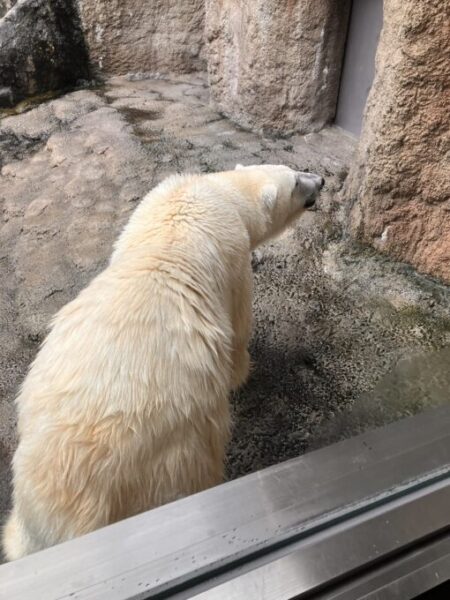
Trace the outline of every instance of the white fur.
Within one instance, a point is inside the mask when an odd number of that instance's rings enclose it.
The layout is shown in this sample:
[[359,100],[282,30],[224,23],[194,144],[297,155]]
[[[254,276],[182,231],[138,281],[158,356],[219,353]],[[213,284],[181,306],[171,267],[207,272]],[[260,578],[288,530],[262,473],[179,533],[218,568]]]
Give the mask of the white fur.
[[17,398],[20,442],[13,460],[14,483],[13,508],[2,539],[7,557],[12,560],[221,482],[223,477],[223,461],[230,428],[228,393],[247,379],[249,366],[247,347],[251,330],[251,249],[281,230],[302,211],[306,198],[311,195],[311,179],[286,167],[262,166],[203,176],[172,176],[149,193],[135,211],[116,244],[109,266],[54,317],[49,335],[40,349]]

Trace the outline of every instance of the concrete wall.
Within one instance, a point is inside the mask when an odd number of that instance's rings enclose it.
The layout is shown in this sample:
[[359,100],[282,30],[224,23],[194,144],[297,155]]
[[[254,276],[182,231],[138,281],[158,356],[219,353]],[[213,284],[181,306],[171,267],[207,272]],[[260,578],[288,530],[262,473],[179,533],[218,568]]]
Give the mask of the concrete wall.
[[375,78],[367,106],[357,160],[351,169],[345,196],[353,205],[351,213],[351,231],[357,238],[398,259],[409,263],[420,271],[437,277],[450,283],[450,123],[449,118],[450,96],[450,81],[448,61],[450,55],[449,8],[440,0],[384,0],[384,25],[377,53]]
[[206,0],[206,32],[209,79],[212,97],[219,110],[244,127],[257,131],[286,134],[294,131],[307,132],[319,130],[334,118],[350,2],[329,0],[291,0],[284,2],[277,0]]
[[122,75],[130,72],[171,73],[184,73],[206,69],[202,58],[203,36],[204,0],[78,0],[83,27],[90,56],[91,66],[96,73]]

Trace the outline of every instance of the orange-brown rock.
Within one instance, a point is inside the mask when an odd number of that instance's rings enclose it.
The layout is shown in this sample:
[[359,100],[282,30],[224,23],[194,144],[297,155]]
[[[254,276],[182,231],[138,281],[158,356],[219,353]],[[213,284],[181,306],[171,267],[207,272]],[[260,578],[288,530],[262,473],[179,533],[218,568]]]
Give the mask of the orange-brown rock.
[[357,160],[350,173],[346,194],[354,202],[351,214],[351,229],[359,239],[400,260],[410,263],[420,271],[450,282],[450,86],[449,66],[450,46],[450,7],[439,0],[429,0],[419,3],[412,0],[387,0],[384,5],[384,25],[376,58],[376,74],[366,110],[365,121]]

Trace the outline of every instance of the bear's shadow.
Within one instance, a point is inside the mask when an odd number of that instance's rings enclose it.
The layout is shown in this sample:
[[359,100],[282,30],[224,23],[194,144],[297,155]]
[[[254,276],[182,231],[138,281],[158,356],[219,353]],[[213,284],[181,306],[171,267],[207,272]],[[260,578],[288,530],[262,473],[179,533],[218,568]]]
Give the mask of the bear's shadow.
[[257,339],[252,342],[250,350],[253,366],[247,384],[231,397],[233,419],[232,436],[228,451],[227,464],[227,478],[231,479],[297,456],[305,451],[308,446],[310,432],[326,413],[328,390],[324,388],[324,376],[317,367],[314,355],[303,347],[290,348],[282,347]]

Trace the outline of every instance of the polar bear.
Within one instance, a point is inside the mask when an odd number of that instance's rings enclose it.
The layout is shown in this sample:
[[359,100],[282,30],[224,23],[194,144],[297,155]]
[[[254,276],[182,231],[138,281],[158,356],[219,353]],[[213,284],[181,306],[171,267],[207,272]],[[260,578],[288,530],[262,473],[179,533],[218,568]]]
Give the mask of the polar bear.
[[250,251],[263,241],[280,232],[314,202],[324,181],[320,176],[274,165],[238,167],[234,170],[215,174],[172,176],[153,189],[138,206],[115,245],[109,265],[82,292],[55,315],[49,333],[33,363],[17,398],[19,442],[13,461],[13,507],[2,536],[6,557],[12,560],[222,482],[224,454],[230,431],[229,392],[245,382],[249,369],[248,343],[250,338],[252,281]]

